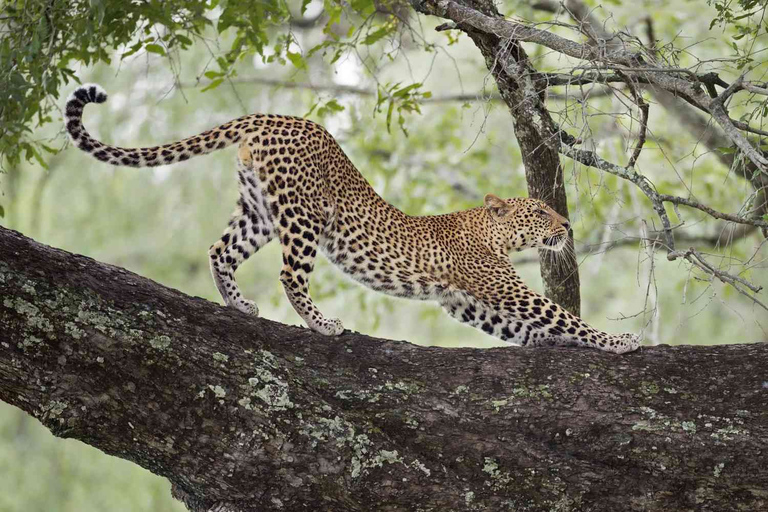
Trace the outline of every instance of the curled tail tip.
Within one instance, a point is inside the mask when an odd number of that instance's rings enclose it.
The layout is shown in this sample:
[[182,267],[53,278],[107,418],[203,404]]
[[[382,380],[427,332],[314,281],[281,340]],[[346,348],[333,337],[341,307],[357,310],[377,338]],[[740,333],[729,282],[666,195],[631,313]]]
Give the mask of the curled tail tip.
[[87,148],[90,144],[88,141],[90,137],[85,130],[81,122],[84,106],[89,103],[104,103],[107,99],[107,95],[103,88],[96,84],[83,84],[73,91],[68,97],[65,109],[65,114],[66,128],[72,140],[82,149]]
[[72,92],[68,98],[67,103],[77,101],[83,104],[92,103],[104,103],[107,99],[108,96],[105,90],[98,84],[83,84]]

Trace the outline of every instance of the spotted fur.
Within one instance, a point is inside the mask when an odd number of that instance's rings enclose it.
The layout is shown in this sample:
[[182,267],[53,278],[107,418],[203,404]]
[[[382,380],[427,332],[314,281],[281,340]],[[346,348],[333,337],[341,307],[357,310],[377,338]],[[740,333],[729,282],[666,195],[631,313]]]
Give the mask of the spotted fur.
[[318,249],[349,276],[375,290],[399,297],[438,301],[451,316],[501,339],[524,346],[577,345],[618,353],[636,350],[640,339],[633,334],[614,335],[601,332],[523,284],[507,256],[510,251],[538,247],[561,251],[568,237],[568,222],[541,201],[525,198],[501,199],[489,193],[481,207],[444,215],[420,217],[408,216],[378,196],[328,132],[313,122],[295,117],[259,114],[245,116],[172,144],[142,148],[119,148],[93,139],[81,124],[82,110],[88,102],[104,103],[107,94],[97,85],[85,85],[71,95],[66,106],[66,126],[74,145],[102,161],[114,165],[142,167],[170,164],[236,144],[240,197],[234,214],[221,239],[210,247],[210,262],[213,279],[226,304],[249,314],[258,315],[257,305],[243,297],[234,278],[235,271],[249,257],[276,237],[283,248],[280,280],[293,307],[311,328],[326,335],[339,335],[344,331],[341,321],[324,317],[309,296],[309,282]]

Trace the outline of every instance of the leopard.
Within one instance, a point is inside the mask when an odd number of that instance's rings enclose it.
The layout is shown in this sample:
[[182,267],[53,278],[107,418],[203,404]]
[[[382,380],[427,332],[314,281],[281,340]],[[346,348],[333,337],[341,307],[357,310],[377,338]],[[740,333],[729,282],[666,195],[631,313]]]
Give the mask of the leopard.
[[225,304],[251,316],[260,315],[256,303],[244,297],[234,277],[237,269],[270,241],[278,239],[283,253],[279,280],[290,303],[309,328],[327,336],[341,336],[345,329],[340,319],[325,317],[310,297],[309,286],[318,251],[354,280],[374,290],[400,298],[437,301],[449,316],[509,343],[525,347],[578,346],[622,355],[638,349],[642,338],[632,333],[610,334],[591,327],[584,320],[527,286],[515,270],[510,254],[527,249],[538,248],[562,252],[569,238],[570,222],[540,199],[521,197],[503,199],[493,194],[485,195],[482,205],[467,210],[432,216],[410,216],[384,200],[351,162],[333,136],[319,124],[299,117],[258,113],[239,117],[214,128],[176,142],[151,147],[123,148],[94,139],[81,123],[85,104],[106,102],[108,96],[100,85],[85,83],[69,95],[65,108],[66,129],[73,145],[105,164],[138,168],[169,165],[238,144],[237,171],[239,195],[234,212],[220,239],[210,246],[208,257],[213,280]]

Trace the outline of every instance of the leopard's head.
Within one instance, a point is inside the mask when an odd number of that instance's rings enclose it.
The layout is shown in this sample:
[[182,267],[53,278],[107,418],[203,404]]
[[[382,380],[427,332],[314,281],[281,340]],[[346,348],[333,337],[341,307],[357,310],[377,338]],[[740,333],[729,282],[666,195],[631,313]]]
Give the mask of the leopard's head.
[[542,247],[554,251],[560,251],[565,247],[569,234],[570,225],[569,221],[540,200],[529,198],[518,198],[502,199],[492,194],[486,194],[484,204],[494,225],[494,231],[500,232],[506,240],[505,248],[506,252],[522,250],[528,248]]

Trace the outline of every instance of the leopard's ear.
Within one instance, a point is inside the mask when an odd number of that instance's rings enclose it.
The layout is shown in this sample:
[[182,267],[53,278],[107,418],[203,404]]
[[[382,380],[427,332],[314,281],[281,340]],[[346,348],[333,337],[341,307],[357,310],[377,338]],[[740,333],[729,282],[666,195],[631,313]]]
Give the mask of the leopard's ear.
[[493,194],[488,193],[484,199],[484,204],[494,219],[500,220],[510,215],[514,210],[510,204]]

